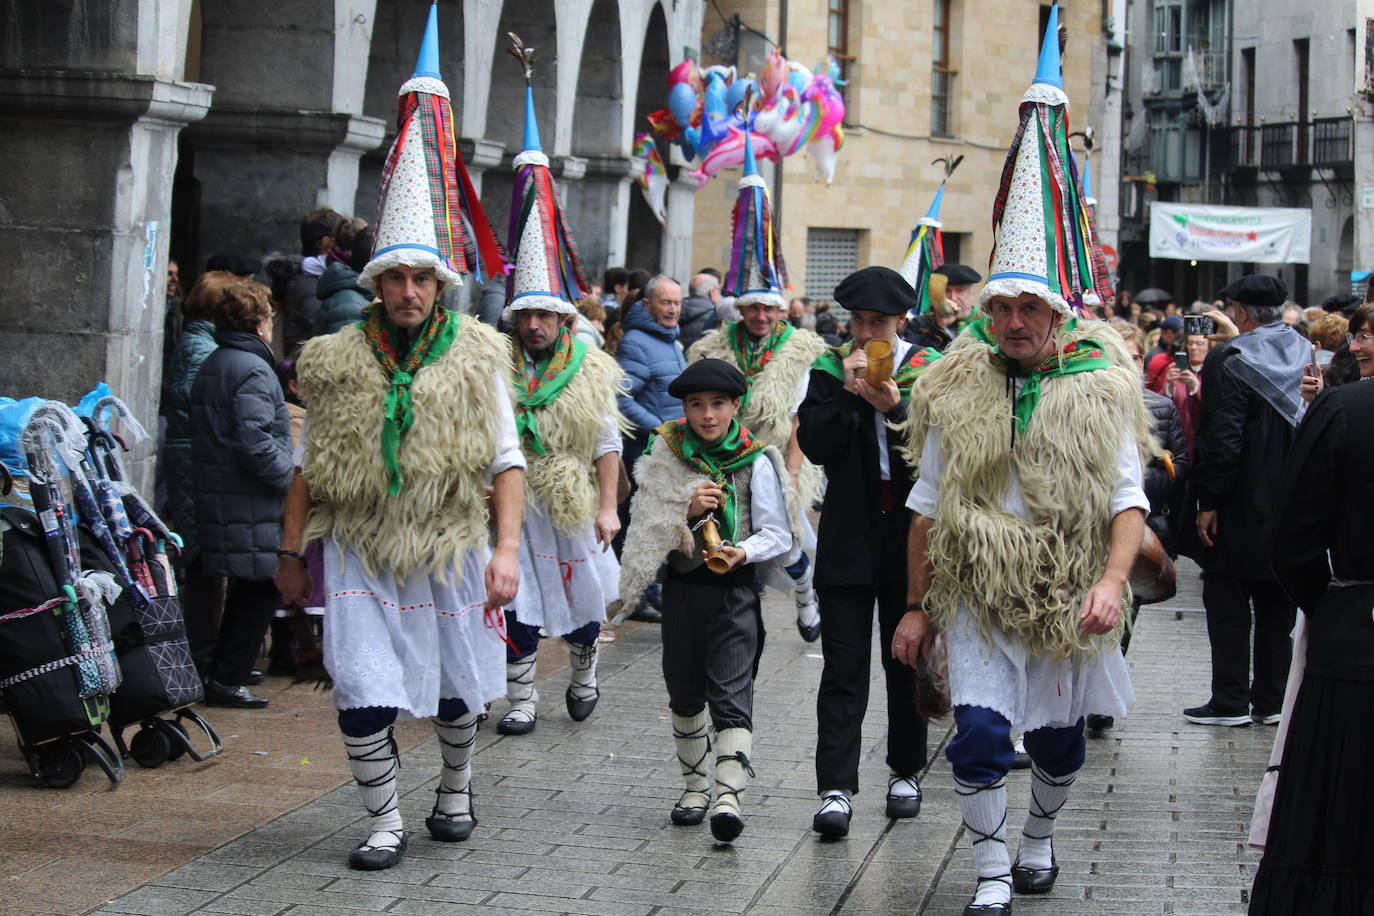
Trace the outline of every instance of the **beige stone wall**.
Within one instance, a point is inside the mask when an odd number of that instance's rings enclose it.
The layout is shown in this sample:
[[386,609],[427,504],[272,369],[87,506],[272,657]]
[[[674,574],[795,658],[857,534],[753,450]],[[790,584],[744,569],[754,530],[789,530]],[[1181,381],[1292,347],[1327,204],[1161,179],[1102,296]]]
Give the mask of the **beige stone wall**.
[[[899,266],[915,223],[928,209],[942,172],[930,162],[939,157],[965,156],[946,191],[941,215],[945,233],[964,233],[962,259],[984,274],[992,241],[991,211],[1008,145],[1017,125],[1017,106],[1035,71],[1040,5],[1036,0],[952,0],[951,59],[955,70],[952,139],[929,138],[933,10],[930,2],[877,2],[850,0],[850,50],[855,57],[846,122],[874,127],[849,130],[838,158],[834,182],[829,187],[817,181],[812,161],[800,153],[786,161],[782,197],[782,244],[796,296],[805,293],[807,231],[809,226],[860,229],[860,265]],[[1071,34],[1065,62],[1066,89],[1071,101],[1071,130],[1085,126],[1090,91],[1091,43],[1101,42],[1100,4],[1081,0],[1062,10]],[[723,171],[696,195],[693,265],[725,267],[730,215],[735,197],[736,172]],[[826,52],[826,0],[790,0],[787,54],[813,67]],[[778,0],[720,2],[726,17],[738,9],[744,21],[776,38],[778,31]],[[704,31],[708,36],[720,28],[720,18],[708,10]]]

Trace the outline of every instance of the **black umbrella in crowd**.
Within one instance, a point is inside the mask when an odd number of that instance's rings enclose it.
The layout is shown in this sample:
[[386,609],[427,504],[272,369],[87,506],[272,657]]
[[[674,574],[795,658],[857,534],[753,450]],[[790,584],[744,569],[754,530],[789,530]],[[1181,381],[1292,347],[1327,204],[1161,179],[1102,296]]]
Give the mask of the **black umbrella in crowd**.
[[1169,292],[1163,289],[1155,287],[1151,287],[1134,294],[1133,300],[1142,305],[1161,304],[1173,301],[1173,295]]

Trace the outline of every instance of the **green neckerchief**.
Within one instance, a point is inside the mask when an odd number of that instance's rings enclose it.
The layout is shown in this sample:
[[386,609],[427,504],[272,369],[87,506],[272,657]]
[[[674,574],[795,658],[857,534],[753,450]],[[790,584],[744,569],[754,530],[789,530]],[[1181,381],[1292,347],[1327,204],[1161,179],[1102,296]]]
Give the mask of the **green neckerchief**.
[[744,321],[733,322],[727,327],[726,334],[740,370],[744,374],[749,385],[741,401],[741,409],[747,406],[752,392],[752,380],[771,360],[779,349],[788,341],[794,332],[794,328],[786,321],[778,320],[773,326],[768,336],[757,344],[753,344]]
[[393,496],[399,495],[404,486],[399,461],[400,446],[413,423],[410,387],[418,370],[438,359],[448,350],[456,336],[460,317],[438,305],[407,347],[405,335],[389,321],[383,304],[379,302],[366,307],[359,325],[382,369],[390,377],[390,386],[384,401],[384,420],[381,433],[381,449],[389,480],[389,493]]
[[[923,348],[909,354],[906,361],[894,369],[893,379],[903,400],[909,398],[912,385],[923,371],[935,360],[943,356],[940,352],[931,348]],[[821,354],[813,364],[812,368],[824,371],[842,382],[844,377],[843,361],[855,350],[855,341],[851,340],[839,347],[830,349]]]
[[748,430],[733,419],[725,437],[715,445],[707,445],[696,435],[684,417],[664,424],[654,430],[645,449],[647,453],[655,441],[662,439],[677,458],[708,477],[722,489],[723,495],[719,512],[723,536],[732,543],[736,541],[736,504],[737,494],[729,475],[753,462],[763,453],[766,445],[752,437]]
[[[1013,411],[1017,432],[1024,434],[1038,405],[1043,382],[1050,379],[1082,372],[1109,368],[1114,364],[1106,357],[1100,342],[1086,338],[1065,342],[1035,367],[1026,369],[1002,354],[991,331],[992,321],[984,314],[970,324],[969,331],[979,340],[991,348],[990,358],[994,366],[1011,377],[1024,377],[1026,381],[1014,398]],[[1071,318],[1062,325],[1059,334],[1074,330],[1078,324],[1077,318]]]
[[568,327],[563,327],[549,355],[536,365],[532,377],[525,376],[523,346],[518,337],[512,336],[513,361],[517,374],[517,382],[524,382],[524,392],[519,397],[515,406],[515,418],[518,437],[522,443],[528,440],[529,447],[538,455],[547,454],[538,426],[537,409],[554,401],[580,369],[587,351],[587,343],[573,338]]

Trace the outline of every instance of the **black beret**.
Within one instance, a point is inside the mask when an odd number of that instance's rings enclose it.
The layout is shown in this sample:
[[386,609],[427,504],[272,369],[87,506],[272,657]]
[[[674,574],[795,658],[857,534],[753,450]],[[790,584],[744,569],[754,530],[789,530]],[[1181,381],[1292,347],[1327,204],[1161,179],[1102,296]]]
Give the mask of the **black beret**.
[[1241,277],[1219,292],[1218,297],[1246,304],[1258,306],[1280,306],[1286,301],[1288,294],[1288,286],[1279,278],[1263,274],[1255,274]]
[[1360,298],[1352,294],[1338,294],[1327,298],[1323,303],[1322,307],[1326,312],[1347,313],[1352,313],[1362,305]]
[[706,391],[718,391],[734,397],[741,397],[747,392],[747,383],[743,374],[733,365],[718,359],[703,359],[691,364],[675,379],[668,385],[668,392],[673,398],[683,399],[691,394]]
[[918,307],[918,299],[915,292],[903,277],[892,269],[881,266],[871,266],[851,274],[841,281],[832,294],[833,300],[848,311],[867,310],[889,315],[904,315]]
[[933,270],[934,274],[941,274],[947,277],[947,284],[952,286],[973,284],[981,281],[982,277],[979,273],[970,267],[960,264],[945,264]]

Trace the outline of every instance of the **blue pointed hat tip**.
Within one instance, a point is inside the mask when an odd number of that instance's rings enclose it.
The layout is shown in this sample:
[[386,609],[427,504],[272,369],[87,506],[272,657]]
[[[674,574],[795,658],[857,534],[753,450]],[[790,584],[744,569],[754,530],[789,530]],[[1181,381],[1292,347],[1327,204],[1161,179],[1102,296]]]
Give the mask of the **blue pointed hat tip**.
[[532,87],[526,86],[526,105],[523,146],[524,151],[542,151]]
[[743,172],[743,176],[756,176],[759,174],[756,160],[754,155],[750,138],[750,132],[746,128],[744,138],[744,149]]
[[1084,197],[1089,198],[1092,196],[1091,189],[1091,176],[1090,161],[1089,157],[1085,154],[1083,165],[1082,186]]
[[931,219],[938,220],[945,186],[942,181],[925,217]]
[[414,76],[441,79],[439,68],[439,41],[436,2],[431,5]]
[[1059,9],[1057,3],[1051,6],[1036,72],[1032,84],[1046,84],[1062,89],[1063,85],[1058,33],[1059,29]]

